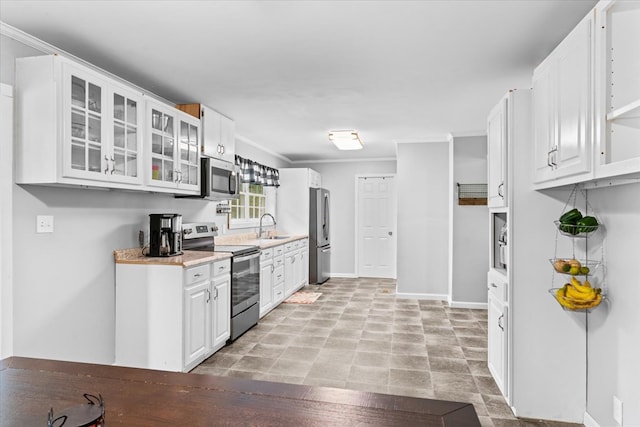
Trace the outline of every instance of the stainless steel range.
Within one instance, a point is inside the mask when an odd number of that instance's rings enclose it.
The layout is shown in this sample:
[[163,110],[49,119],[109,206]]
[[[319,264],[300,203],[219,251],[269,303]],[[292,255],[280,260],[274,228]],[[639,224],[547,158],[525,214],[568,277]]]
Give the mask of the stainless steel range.
[[189,250],[219,252],[227,252],[232,254],[231,267],[231,329],[229,342],[233,341],[256,324],[259,318],[260,256],[260,250],[258,246],[248,245],[215,245],[218,228],[215,223],[191,223],[183,225],[183,250]]

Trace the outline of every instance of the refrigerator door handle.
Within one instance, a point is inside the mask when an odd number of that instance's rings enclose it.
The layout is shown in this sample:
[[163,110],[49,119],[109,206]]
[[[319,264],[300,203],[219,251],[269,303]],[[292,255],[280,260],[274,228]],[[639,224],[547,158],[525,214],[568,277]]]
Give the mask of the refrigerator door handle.
[[321,252],[324,253],[328,252],[332,249],[330,248],[324,248],[326,249],[322,249]]
[[324,204],[323,225],[323,236],[325,240],[328,240],[329,236],[328,218],[329,212],[329,198],[328,194],[324,194]]

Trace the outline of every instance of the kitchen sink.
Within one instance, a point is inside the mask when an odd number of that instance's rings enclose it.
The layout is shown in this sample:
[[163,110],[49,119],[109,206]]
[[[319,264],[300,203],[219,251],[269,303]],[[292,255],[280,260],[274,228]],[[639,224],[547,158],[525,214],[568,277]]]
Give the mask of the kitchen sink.
[[279,235],[275,236],[271,236],[263,238],[261,239],[264,240],[276,240],[287,239],[291,237],[292,236],[282,235]]

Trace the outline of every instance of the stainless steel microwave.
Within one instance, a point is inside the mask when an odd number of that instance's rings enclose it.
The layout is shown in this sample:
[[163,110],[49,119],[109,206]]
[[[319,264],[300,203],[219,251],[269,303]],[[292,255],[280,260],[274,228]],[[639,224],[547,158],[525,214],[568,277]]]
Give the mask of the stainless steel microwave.
[[237,166],[231,163],[208,157],[203,157],[201,160],[201,197],[208,199],[215,200],[235,199],[239,197],[240,185],[240,181],[239,170]]

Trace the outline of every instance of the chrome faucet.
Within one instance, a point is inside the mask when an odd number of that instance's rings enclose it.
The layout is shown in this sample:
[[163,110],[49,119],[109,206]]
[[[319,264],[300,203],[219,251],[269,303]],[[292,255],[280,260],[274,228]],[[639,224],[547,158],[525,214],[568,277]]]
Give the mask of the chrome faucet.
[[272,214],[268,213],[266,213],[261,216],[260,221],[258,237],[259,240],[262,236],[263,231],[262,230],[263,226],[262,223],[263,219],[265,216],[269,216],[272,219],[274,228],[275,228],[276,224],[276,221]]

